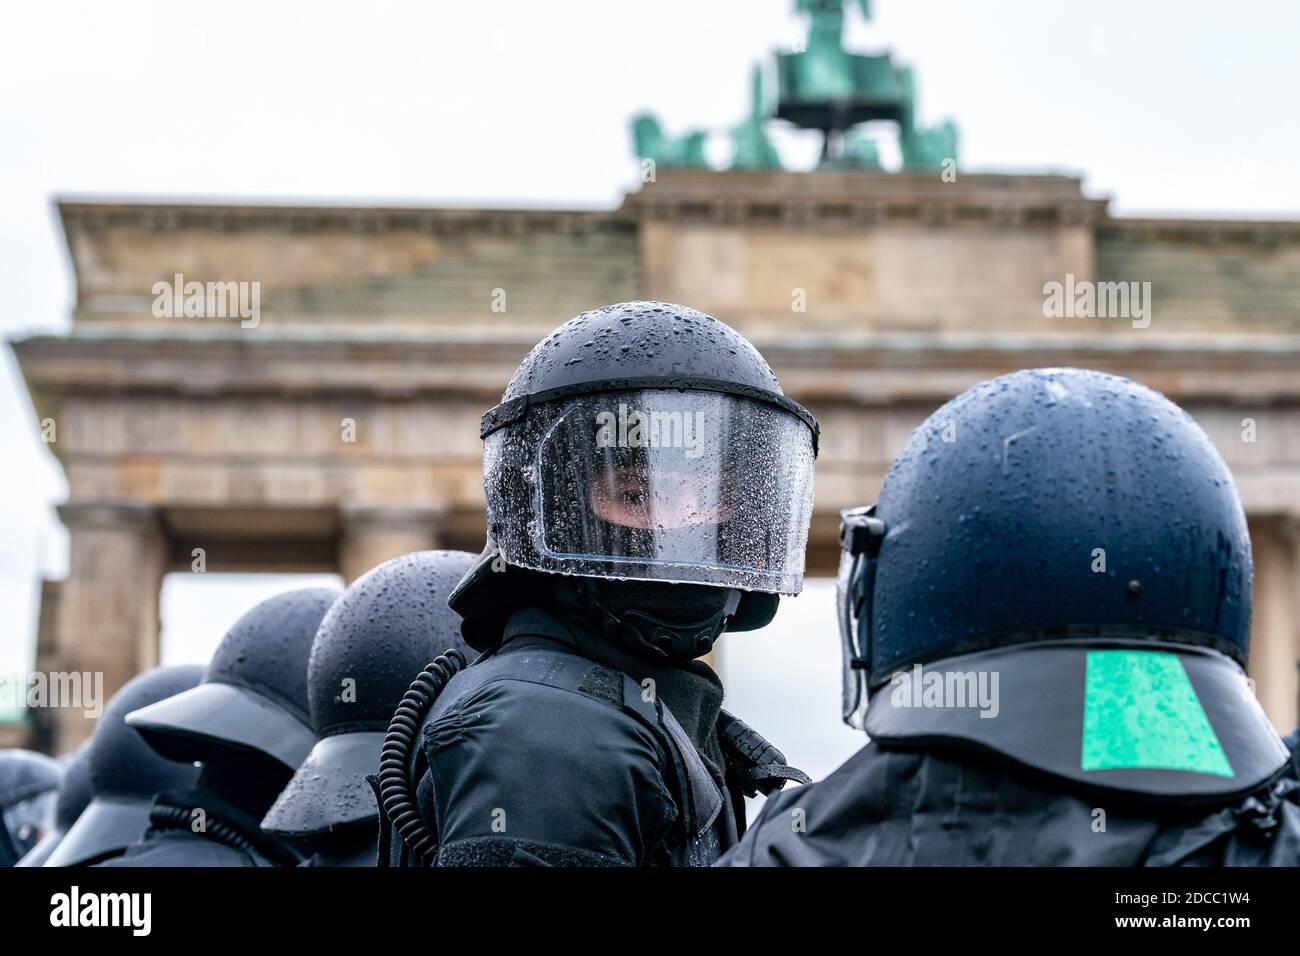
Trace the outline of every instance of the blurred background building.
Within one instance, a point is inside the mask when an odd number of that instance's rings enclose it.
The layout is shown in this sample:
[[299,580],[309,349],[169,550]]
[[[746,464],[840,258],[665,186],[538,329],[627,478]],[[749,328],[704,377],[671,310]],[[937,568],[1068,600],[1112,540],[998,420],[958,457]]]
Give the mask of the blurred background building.
[[[47,442],[68,483],[58,514],[68,533],[67,577],[42,583],[36,670],[103,671],[108,692],[160,658],[159,593],[168,572],[315,572],[351,579],[383,559],[422,547],[480,548],[484,537],[478,416],[494,403],[524,352],[561,321],[593,305],[641,297],[688,303],[745,333],[771,362],[788,394],[812,409],[824,428],[808,572],[819,579],[834,574],[838,509],[873,501],[890,461],[929,412],[974,382],[1027,366],[1076,365],[1120,373],[1156,388],[1187,408],[1206,429],[1234,472],[1250,522],[1256,566],[1252,675],[1264,710],[1283,732],[1297,725],[1300,600],[1300,220],[1120,216],[1073,175],[967,173],[952,123],[917,125],[911,73],[884,53],[856,55],[840,39],[841,2],[798,0],[806,32],[754,75],[750,118],[727,130],[728,157],[713,164],[696,133],[671,135],[648,113],[633,122],[641,180],[610,208],[588,209],[59,200],[57,209],[77,287],[70,329],[12,341],[40,428],[55,424],[58,439]],[[835,735],[808,768],[822,774],[859,742],[836,725],[837,656],[828,585],[815,581],[766,634],[729,636],[719,654],[735,709],[766,733],[765,711],[797,711],[801,704],[780,659],[803,655],[816,634],[818,719]],[[1052,282],[1150,282],[1150,320],[1045,316],[1045,287]],[[258,282],[258,316],[159,315],[157,285]],[[80,710],[35,711],[20,732],[46,748],[65,750],[89,731]],[[771,136],[786,123],[821,131],[815,168],[784,170]],[[801,743],[770,734],[795,758]]]

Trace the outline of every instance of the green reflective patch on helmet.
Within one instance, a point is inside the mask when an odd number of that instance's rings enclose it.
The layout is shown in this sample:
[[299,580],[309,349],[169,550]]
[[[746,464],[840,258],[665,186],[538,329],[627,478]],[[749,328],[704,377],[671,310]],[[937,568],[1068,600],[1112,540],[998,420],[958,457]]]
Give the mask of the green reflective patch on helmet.
[[1174,653],[1109,650],[1087,653],[1084,722],[1081,764],[1082,770],[1128,769],[1166,769],[1199,772],[1232,778],[1234,773],[1180,659]]

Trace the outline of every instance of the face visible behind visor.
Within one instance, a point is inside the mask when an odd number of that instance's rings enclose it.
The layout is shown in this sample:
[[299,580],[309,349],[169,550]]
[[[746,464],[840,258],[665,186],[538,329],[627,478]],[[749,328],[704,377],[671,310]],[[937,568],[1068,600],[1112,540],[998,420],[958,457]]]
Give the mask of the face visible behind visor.
[[701,584],[778,594],[799,593],[813,496],[814,436],[804,421],[773,403],[715,390],[639,389],[557,399],[532,409],[527,417],[487,437],[485,452],[485,483],[490,514],[524,517],[495,525],[495,538],[508,563],[538,571],[592,577]]
[[[771,620],[780,596],[800,591],[818,433],[814,416],[786,395],[765,359],[745,337],[713,317],[679,304],[633,300],[594,309],[565,322],[527,353],[496,405],[481,419],[488,525],[485,551],[449,598],[469,645],[485,652],[495,645],[514,610],[554,599],[556,574],[586,578],[565,585],[587,593],[611,585],[622,599],[635,597],[620,582],[644,581],[635,598],[647,619],[680,618],[682,601],[722,609],[728,631],[754,630]],[[720,604],[697,592],[714,590],[724,593]],[[614,594],[590,601],[609,610]]]

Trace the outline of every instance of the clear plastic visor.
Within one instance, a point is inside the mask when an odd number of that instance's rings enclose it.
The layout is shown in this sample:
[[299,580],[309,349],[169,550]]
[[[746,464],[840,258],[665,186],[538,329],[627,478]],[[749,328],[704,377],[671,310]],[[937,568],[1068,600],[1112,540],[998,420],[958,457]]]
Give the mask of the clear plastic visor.
[[861,655],[858,646],[858,620],[852,600],[852,579],[858,558],[846,550],[842,550],[836,586],[836,606],[841,640],[842,660],[842,716],[845,723],[858,729],[863,729],[869,695],[867,684],[868,676],[865,670],[853,667],[853,660]]
[[800,420],[773,405],[720,392],[643,390],[585,397],[564,402],[539,438],[531,481],[535,495],[532,549],[538,569],[583,575],[708,584],[791,595],[800,591],[812,501],[814,456],[810,429]]

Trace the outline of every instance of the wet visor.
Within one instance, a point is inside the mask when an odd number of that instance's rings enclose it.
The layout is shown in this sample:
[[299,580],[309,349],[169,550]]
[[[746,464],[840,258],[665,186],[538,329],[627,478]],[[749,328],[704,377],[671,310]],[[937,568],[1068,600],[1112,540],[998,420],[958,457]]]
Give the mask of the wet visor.
[[869,602],[874,584],[875,563],[885,532],[885,526],[875,515],[875,505],[845,510],[841,513],[840,537],[841,555],[836,588],[836,607],[841,639],[842,661],[842,719],[850,726],[863,729],[869,697],[870,637],[870,611]]
[[850,596],[855,574],[859,572],[859,559],[846,551],[842,551],[836,585],[836,607],[841,641],[842,663],[842,719],[849,726],[862,730],[869,693],[866,672],[854,663],[862,658],[858,646],[859,615]]
[[649,389],[577,397],[540,406],[524,420],[489,436],[485,451],[490,514],[528,514],[529,520],[493,529],[507,563],[535,570],[594,577],[704,584],[777,594],[800,592],[813,492],[814,436],[806,423],[778,405],[721,392]]

